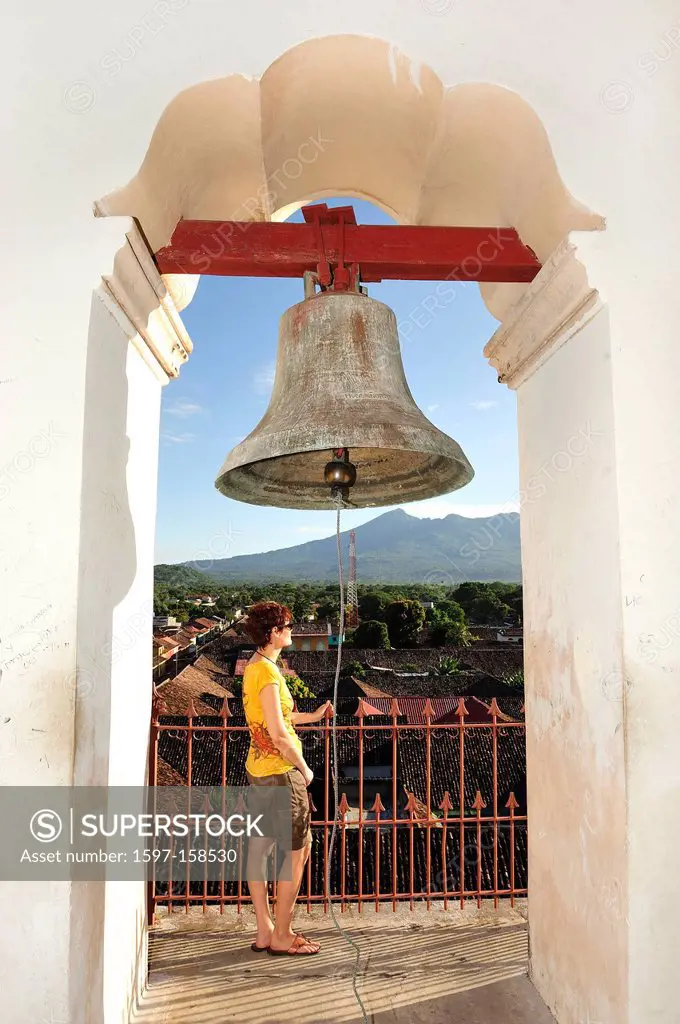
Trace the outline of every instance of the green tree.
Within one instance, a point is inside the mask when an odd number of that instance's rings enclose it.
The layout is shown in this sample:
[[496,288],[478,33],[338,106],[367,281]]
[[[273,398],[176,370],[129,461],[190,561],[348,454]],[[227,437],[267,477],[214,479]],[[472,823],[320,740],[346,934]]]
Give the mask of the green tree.
[[448,620],[461,623],[465,622],[465,613],[463,607],[457,601],[449,600],[445,600],[438,603],[432,611],[438,612]]
[[384,621],[384,615],[385,609],[392,599],[390,595],[382,591],[370,591],[359,596],[358,603],[359,615],[362,620],[377,620]]
[[326,598],[318,604],[316,611],[316,620],[320,622],[339,618],[339,598],[332,599]]
[[457,621],[450,621],[445,625],[443,646],[461,646],[466,647],[470,646],[473,640],[475,639],[466,623]]
[[471,621],[478,624],[500,625],[511,615],[511,611],[507,604],[501,601],[492,591],[485,595],[480,596],[473,600],[470,606],[468,616]]
[[292,610],[294,621],[299,622],[303,620],[309,615],[311,604],[309,597],[303,593],[298,593],[293,600],[291,611]]
[[361,679],[365,678],[366,672],[361,662],[357,661],[351,661],[344,667],[343,672],[344,675],[351,676]]
[[361,622],[353,634],[353,641],[352,646],[356,648],[379,649],[389,649],[390,645],[388,629],[385,623],[377,620],[369,620]]
[[448,594],[449,599],[458,603],[464,610],[467,613],[473,601],[489,592],[489,585],[481,582],[473,581],[469,581],[461,584]]
[[393,647],[412,647],[416,645],[420,631],[425,619],[425,612],[421,604],[417,601],[406,600],[392,602],[385,610],[385,617],[390,641]]

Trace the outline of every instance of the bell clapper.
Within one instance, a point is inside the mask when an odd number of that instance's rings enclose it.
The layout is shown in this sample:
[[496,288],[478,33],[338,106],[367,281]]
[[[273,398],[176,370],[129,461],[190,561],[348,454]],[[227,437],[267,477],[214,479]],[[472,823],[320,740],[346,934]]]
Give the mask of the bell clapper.
[[332,460],[327,463],[324,469],[324,482],[331,487],[331,497],[334,502],[349,504],[349,488],[353,486],[356,481],[356,468],[349,458],[349,448],[341,447],[332,450]]

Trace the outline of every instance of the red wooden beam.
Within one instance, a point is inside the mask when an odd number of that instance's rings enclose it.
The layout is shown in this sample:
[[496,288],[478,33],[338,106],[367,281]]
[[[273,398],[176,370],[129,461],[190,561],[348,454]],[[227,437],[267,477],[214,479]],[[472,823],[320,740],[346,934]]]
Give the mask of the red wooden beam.
[[[522,243],[514,228],[375,225],[346,223],[342,226],[336,223],[321,223],[325,257],[331,264],[340,260],[340,231],[344,230],[344,264],[359,264],[363,282],[375,282],[384,279],[421,280],[465,280],[495,282],[531,282],[542,266],[533,252]],[[318,223],[232,222],[182,220],[178,223],[170,243],[155,254],[158,268],[161,274],[203,274],[225,276],[283,277],[302,277],[305,271],[315,271],[319,263]]]

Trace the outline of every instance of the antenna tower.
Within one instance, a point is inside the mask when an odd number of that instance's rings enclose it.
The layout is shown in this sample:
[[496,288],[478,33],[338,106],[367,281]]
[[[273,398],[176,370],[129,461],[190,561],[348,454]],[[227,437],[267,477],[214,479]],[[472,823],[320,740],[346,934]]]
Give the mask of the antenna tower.
[[349,564],[349,576],[347,584],[346,613],[346,620],[347,626],[353,628],[358,625],[358,601],[356,575],[356,553],[355,532],[353,529],[350,533]]

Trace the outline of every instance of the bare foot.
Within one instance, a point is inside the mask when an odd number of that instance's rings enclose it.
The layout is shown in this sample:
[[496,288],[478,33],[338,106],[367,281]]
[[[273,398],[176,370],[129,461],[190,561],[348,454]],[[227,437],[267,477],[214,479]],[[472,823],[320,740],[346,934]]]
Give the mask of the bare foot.
[[255,942],[258,947],[263,948],[267,947],[270,945],[274,931],[274,926],[272,922],[269,922],[269,927],[265,924],[263,928],[258,927]]

